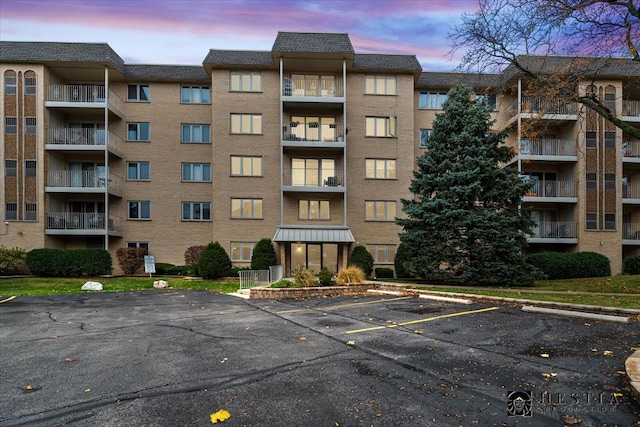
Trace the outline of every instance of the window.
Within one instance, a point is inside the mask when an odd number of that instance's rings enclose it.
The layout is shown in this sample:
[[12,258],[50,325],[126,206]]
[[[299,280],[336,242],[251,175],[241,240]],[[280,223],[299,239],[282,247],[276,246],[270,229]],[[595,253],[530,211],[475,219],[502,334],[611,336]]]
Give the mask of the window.
[[231,156],[231,175],[238,176],[262,176],[262,157],[238,156]]
[[384,76],[370,75],[366,77],[365,94],[386,95],[397,95],[397,88],[396,76]]
[[210,104],[210,88],[207,86],[181,86],[181,102],[183,103],[206,104]]
[[128,201],[128,219],[135,220],[139,220],[150,219],[150,201]]
[[37,79],[34,77],[26,77],[25,80],[25,88],[24,90],[26,95],[35,95],[36,93],[36,85]]
[[396,160],[392,159],[366,159],[365,162],[366,178],[377,179],[396,179]]
[[262,91],[261,76],[261,72],[232,71],[230,75],[230,91],[254,92],[258,92]]
[[28,177],[34,177],[36,176],[37,168],[37,164],[36,160],[26,160],[25,163],[25,176]]
[[476,100],[479,101],[484,101],[486,102],[488,107],[493,111],[495,111],[497,106],[497,98],[496,94],[480,94],[476,95]]
[[17,94],[17,78],[15,77],[9,77],[5,76],[5,94],[8,95],[13,95]]
[[231,133],[236,134],[262,134],[262,114],[239,114],[231,113]]
[[190,182],[211,182],[211,165],[208,163],[182,163],[182,180]]
[[421,129],[420,132],[420,148],[428,148],[428,144],[434,130],[430,129]]
[[150,180],[150,162],[127,162],[127,180],[132,181],[146,181]]
[[419,98],[419,109],[442,109],[442,107],[447,98],[447,94],[442,92],[437,93],[433,92],[421,92]]
[[614,173],[605,173],[605,190],[615,190],[616,188],[616,174]]
[[616,109],[616,94],[614,93],[605,93],[604,96],[605,106],[613,113],[615,113]]
[[127,123],[127,141],[150,141],[150,127],[149,123]]
[[211,221],[211,203],[197,202],[182,202],[182,221]]
[[129,84],[127,87],[127,101],[134,102],[149,102],[149,84]]
[[371,137],[395,137],[396,133],[396,117],[366,117],[366,123],[365,121],[366,129],[366,136]]
[[262,209],[263,203],[262,199],[253,199],[231,198],[231,218],[238,219],[261,219],[263,215]]
[[252,255],[254,247],[256,243],[252,242],[231,242],[231,248],[230,257],[232,262],[251,262]]
[[17,160],[13,159],[6,159],[5,162],[5,177],[16,177],[17,175]]
[[586,189],[589,190],[593,190],[597,189],[597,173],[586,173]]
[[126,247],[129,248],[145,248],[148,254],[149,248],[149,244],[148,242],[136,241],[130,241],[126,242]]
[[26,117],[25,120],[25,133],[35,135],[37,130],[36,123],[36,118],[34,117]]
[[597,132],[595,131],[586,131],[586,147],[589,148],[596,148],[597,146]]
[[330,220],[330,201],[306,200],[299,200],[299,219],[304,220]]
[[5,220],[17,220],[17,206],[18,204],[14,202],[7,202],[5,205]]
[[597,230],[598,228],[598,217],[597,213],[587,212],[586,215],[586,229],[589,230]]
[[37,220],[37,203],[27,203],[29,202],[25,203],[25,211],[24,215],[25,215],[24,219],[27,221],[33,221]]
[[605,213],[604,216],[604,229],[607,230],[616,230],[616,214],[614,213]]
[[604,140],[605,148],[615,148],[616,146],[616,133],[617,132],[614,131],[610,132],[604,132]]
[[395,260],[396,249],[396,245],[390,244],[367,244],[366,247],[373,257],[375,264],[393,264]]
[[210,143],[210,125],[200,124],[182,124],[182,143]]
[[370,221],[394,221],[396,214],[396,201],[365,201],[365,220]]
[[7,116],[6,118],[5,116],[5,134],[10,135],[16,135],[17,133],[17,117],[11,117]]

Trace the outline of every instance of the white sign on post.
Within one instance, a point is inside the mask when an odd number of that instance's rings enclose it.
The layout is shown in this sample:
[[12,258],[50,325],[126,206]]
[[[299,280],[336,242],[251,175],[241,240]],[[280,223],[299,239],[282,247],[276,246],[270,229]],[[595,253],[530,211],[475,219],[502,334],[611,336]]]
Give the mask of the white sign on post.
[[146,273],[150,273],[149,274],[151,278],[151,274],[156,272],[155,267],[155,261],[154,256],[146,255],[148,256],[144,256],[144,262],[145,266],[144,268]]

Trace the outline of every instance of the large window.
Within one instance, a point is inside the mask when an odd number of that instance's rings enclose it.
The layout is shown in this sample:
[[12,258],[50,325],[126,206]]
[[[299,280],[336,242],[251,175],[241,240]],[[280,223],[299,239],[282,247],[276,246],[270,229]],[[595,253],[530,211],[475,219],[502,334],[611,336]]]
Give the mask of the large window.
[[211,221],[211,203],[207,202],[182,202],[182,221]]
[[394,221],[396,214],[396,201],[365,201],[365,220],[370,221]]
[[299,219],[304,220],[330,220],[330,202],[325,200],[320,201],[316,200],[299,200]]
[[36,87],[37,79],[34,77],[25,77],[25,90],[24,88],[25,95],[35,95],[36,93]]
[[419,98],[419,109],[442,109],[442,107],[447,98],[447,94],[443,92],[421,92]]
[[261,219],[263,216],[263,203],[262,199],[254,199],[232,198],[231,201],[231,218],[238,219]]
[[262,157],[242,156],[231,156],[231,175],[238,176],[262,176]]
[[5,177],[16,177],[17,175],[17,160],[13,159],[6,159],[5,162]]
[[127,180],[132,181],[146,181],[150,180],[150,162],[127,162]]
[[604,229],[607,230],[616,230],[616,213],[605,213],[604,216]]
[[206,104],[210,104],[210,88],[207,86],[181,86],[181,103]]
[[18,212],[17,213],[18,205],[16,202],[6,202],[5,207],[5,220],[17,220]]
[[496,94],[477,94],[476,96],[476,100],[480,102],[484,101],[485,102],[486,102],[488,107],[493,111],[495,111],[497,107],[497,98]]
[[236,71],[232,71],[230,75],[230,91],[254,92],[258,92],[262,91],[261,72]]
[[127,101],[132,102],[149,102],[149,84],[128,84],[127,87]]
[[17,117],[8,116],[6,117],[5,118],[5,134],[10,135],[16,135],[17,133]]
[[17,79],[18,78],[14,77],[5,76],[4,85],[5,83],[5,95],[13,95],[17,94]]
[[262,134],[262,114],[241,114],[231,113],[231,133],[236,134]]
[[597,173],[591,173],[587,172],[585,175],[586,187],[587,190],[595,190],[598,188],[597,177]]
[[25,160],[25,176],[28,177],[36,177],[37,171],[37,161],[35,160]]
[[366,117],[366,137],[396,137],[396,117]]
[[210,143],[210,125],[202,124],[182,124],[182,143]]
[[597,230],[598,228],[598,214],[593,212],[587,212],[585,213],[586,225],[586,230]]
[[251,262],[252,255],[254,247],[256,243],[252,242],[231,242],[231,248],[230,257],[232,262]]
[[432,135],[433,131],[432,129],[421,129],[420,132],[420,148],[428,148],[429,141]]
[[393,264],[395,260],[396,249],[396,245],[390,244],[367,244],[366,247],[373,257],[375,264]]
[[396,179],[396,159],[366,159],[365,162],[366,178],[375,179]]
[[135,220],[143,220],[150,219],[150,201],[128,201],[128,219]]
[[32,203],[26,202],[25,204],[24,219],[27,221],[36,221],[37,219],[37,203]]
[[28,134],[35,135],[37,131],[37,122],[36,117],[25,117],[25,134]]
[[190,182],[211,182],[211,164],[207,163],[182,163],[182,180]]
[[397,83],[396,76],[367,75],[366,78],[366,85],[365,92],[366,94],[385,95],[397,95]]
[[150,127],[149,123],[127,123],[127,141],[143,141],[147,142],[150,141]]

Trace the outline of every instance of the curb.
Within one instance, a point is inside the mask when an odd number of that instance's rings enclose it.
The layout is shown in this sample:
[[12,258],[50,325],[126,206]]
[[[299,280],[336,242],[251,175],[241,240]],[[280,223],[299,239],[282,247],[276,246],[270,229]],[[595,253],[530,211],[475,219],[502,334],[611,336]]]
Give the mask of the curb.
[[640,350],[636,350],[625,362],[625,369],[631,385],[631,389],[632,393],[638,402],[640,403]]

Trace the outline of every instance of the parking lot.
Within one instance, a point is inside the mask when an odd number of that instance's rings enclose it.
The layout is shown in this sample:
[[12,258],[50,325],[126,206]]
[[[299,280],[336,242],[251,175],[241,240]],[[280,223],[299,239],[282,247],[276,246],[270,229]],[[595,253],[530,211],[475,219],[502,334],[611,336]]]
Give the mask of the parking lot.
[[125,293],[98,293],[39,297],[20,297],[0,305],[0,425],[183,426],[211,424],[210,415],[223,408],[231,414],[224,426],[489,426],[493,425],[563,426],[579,420],[579,426],[630,426],[640,421],[640,406],[630,395],[624,372],[624,361],[640,344],[638,321],[622,324],[522,312],[520,306],[477,303],[466,305],[408,297],[369,295],[297,300],[248,300],[207,292],[185,291],[150,291]]

